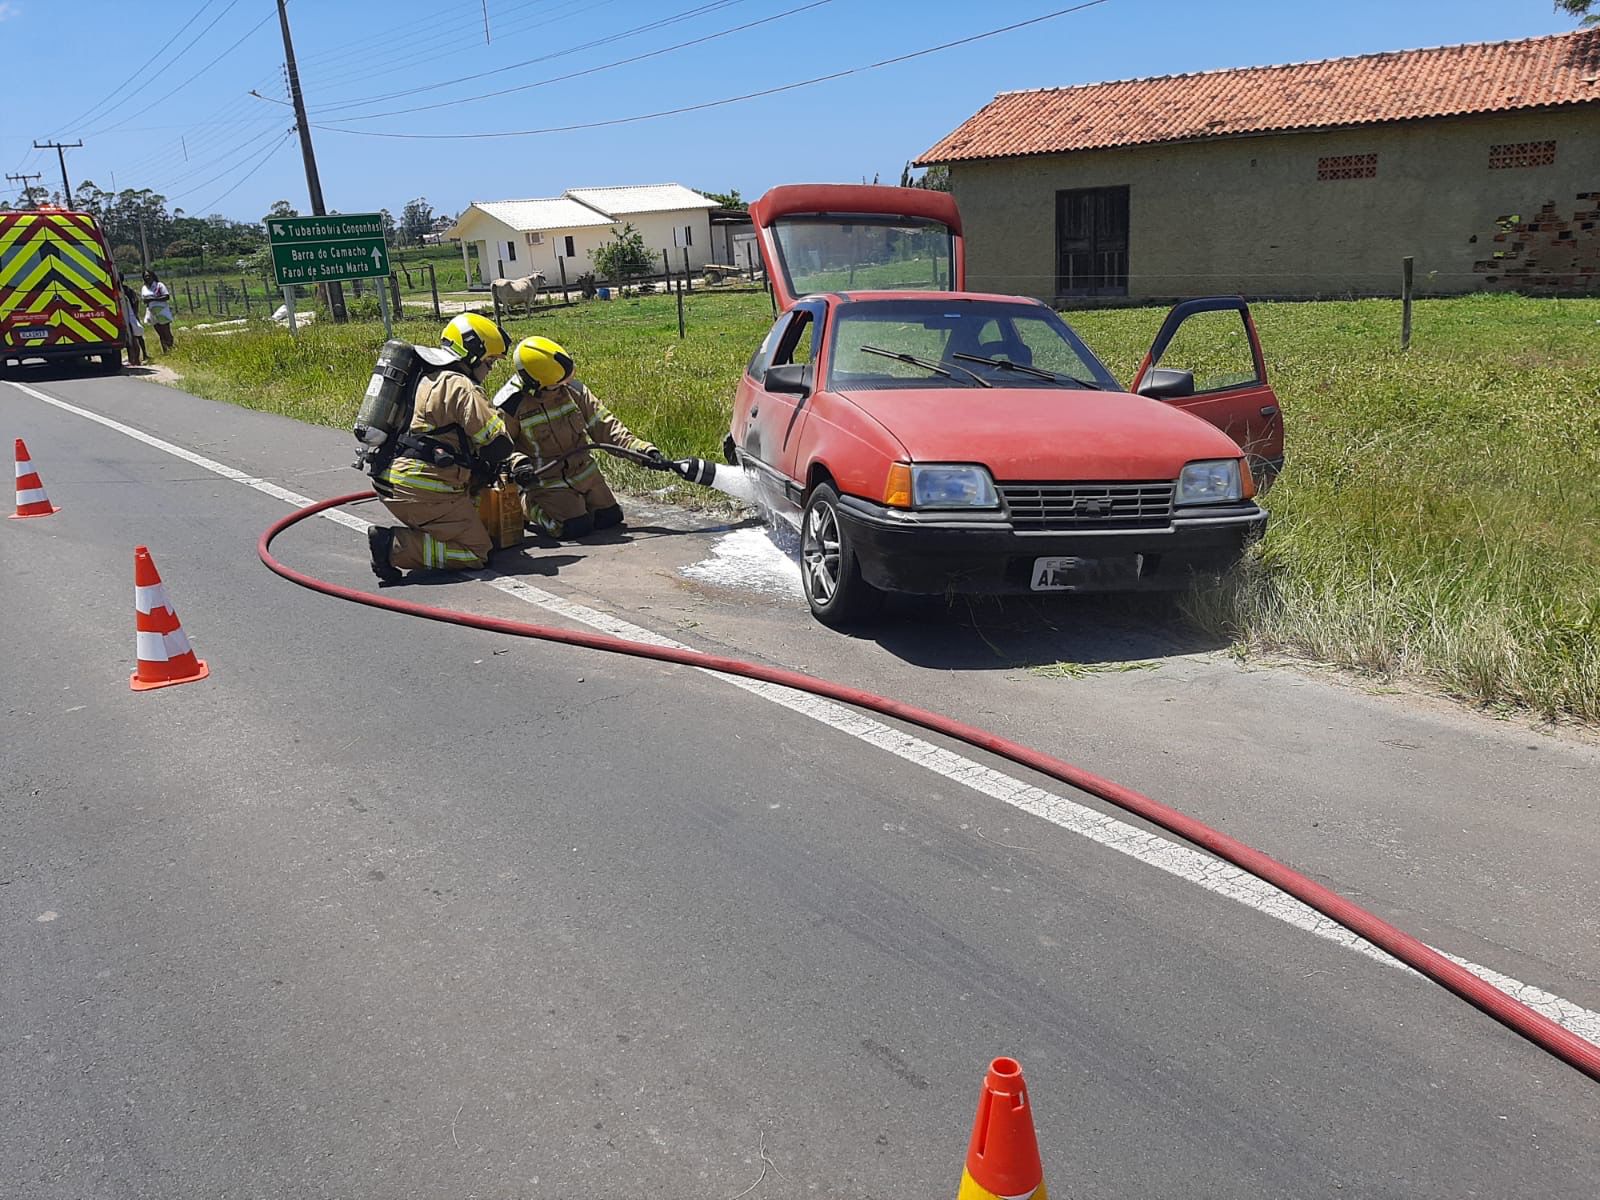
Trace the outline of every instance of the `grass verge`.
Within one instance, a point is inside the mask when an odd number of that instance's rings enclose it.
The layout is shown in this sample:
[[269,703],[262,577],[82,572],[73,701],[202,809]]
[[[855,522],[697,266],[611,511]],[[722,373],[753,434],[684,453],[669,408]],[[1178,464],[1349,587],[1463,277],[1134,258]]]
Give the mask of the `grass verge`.
[[[1225,585],[1190,599],[1190,618],[1246,648],[1285,650],[1384,677],[1413,679],[1475,703],[1522,706],[1546,717],[1600,722],[1600,302],[1480,296],[1417,303],[1413,348],[1398,351],[1399,304],[1388,300],[1264,305],[1255,308],[1271,376],[1286,415],[1288,467],[1267,501],[1273,517],[1264,546]],[[674,301],[665,296],[580,305],[509,323],[513,336],[544,332],[576,353],[581,376],[627,424],[671,453],[717,457],[740,370],[772,319],[765,295],[696,293],[688,298],[688,338],[678,339]],[[336,427],[349,424],[382,336],[381,326],[316,324],[296,339],[262,325],[228,337],[183,336],[170,361],[199,394]],[[1068,318],[1124,381],[1152,338],[1165,310],[1148,308],[1072,313]],[[657,488],[660,477],[608,463],[607,471],[624,487]],[[432,344],[436,321],[404,321],[396,335]]]

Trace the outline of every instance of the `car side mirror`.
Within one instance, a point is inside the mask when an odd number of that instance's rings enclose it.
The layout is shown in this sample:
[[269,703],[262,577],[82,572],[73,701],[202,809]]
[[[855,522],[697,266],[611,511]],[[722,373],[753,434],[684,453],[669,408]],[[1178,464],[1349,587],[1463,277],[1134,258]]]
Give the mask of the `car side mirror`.
[[771,393],[792,394],[804,397],[809,396],[811,389],[811,364],[792,363],[769,367],[766,371],[763,380],[763,387]]
[[1153,368],[1137,389],[1137,394],[1151,398],[1165,400],[1192,397],[1195,393],[1193,371],[1162,368]]

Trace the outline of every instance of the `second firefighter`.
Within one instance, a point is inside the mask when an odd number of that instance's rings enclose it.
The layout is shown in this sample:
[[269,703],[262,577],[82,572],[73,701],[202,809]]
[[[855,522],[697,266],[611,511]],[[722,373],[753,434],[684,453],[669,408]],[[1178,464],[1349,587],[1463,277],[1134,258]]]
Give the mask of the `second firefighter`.
[[632,434],[581,382],[573,378],[574,360],[557,342],[535,335],[520,342],[513,353],[514,372],[493,400],[518,451],[511,459],[512,474],[525,489],[528,525],[556,539],[574,539],[621,524],[623,511],[586,446],[594,443],[615,445],[662,461],[662,454],[653,444]]

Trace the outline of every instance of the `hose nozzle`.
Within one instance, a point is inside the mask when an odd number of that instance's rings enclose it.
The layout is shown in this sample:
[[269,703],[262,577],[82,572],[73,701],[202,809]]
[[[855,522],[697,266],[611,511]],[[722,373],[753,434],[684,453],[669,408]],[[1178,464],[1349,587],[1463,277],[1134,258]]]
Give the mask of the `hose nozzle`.
[[715,463],[696,458],[686,458],[679,460],[675,460],[670,463],[670,469],[688,482],[704,486],[712,486],[716,473]]

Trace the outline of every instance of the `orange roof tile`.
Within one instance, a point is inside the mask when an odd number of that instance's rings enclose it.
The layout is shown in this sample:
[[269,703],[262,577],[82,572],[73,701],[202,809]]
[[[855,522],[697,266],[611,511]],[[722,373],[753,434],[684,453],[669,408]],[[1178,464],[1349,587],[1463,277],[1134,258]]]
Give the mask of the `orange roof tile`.
[[1201,73],[1003,93],[916,160],[921,165],[1287,131],[1347,126],[1586,103],[1600,101],[1600,28],[1530,39],[1400,51],[1279,66],[1226,69]]

